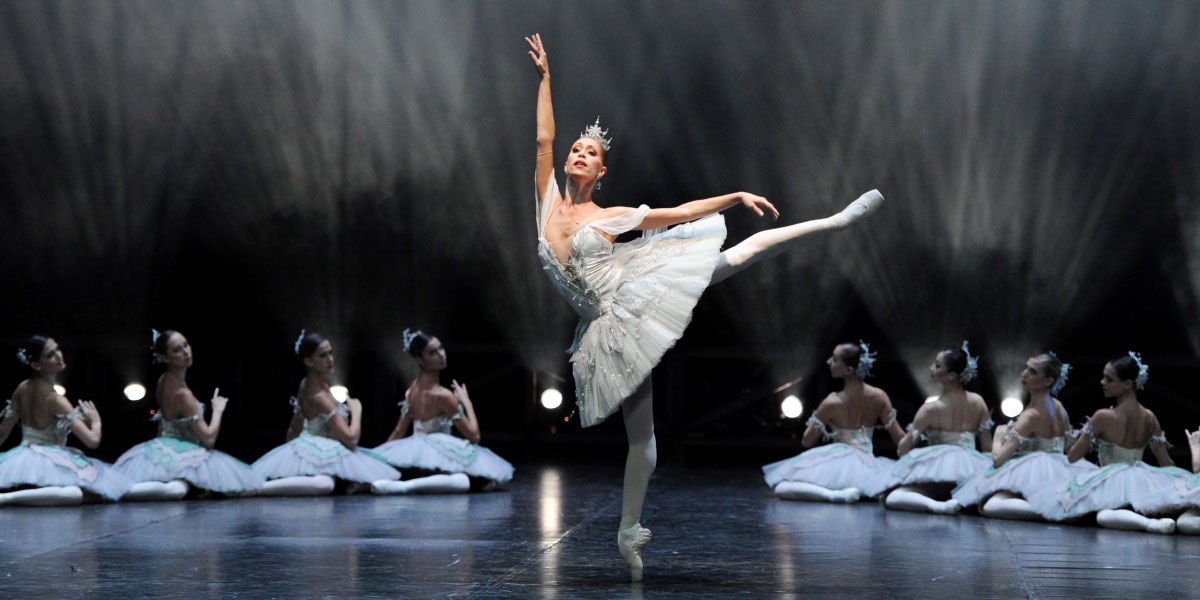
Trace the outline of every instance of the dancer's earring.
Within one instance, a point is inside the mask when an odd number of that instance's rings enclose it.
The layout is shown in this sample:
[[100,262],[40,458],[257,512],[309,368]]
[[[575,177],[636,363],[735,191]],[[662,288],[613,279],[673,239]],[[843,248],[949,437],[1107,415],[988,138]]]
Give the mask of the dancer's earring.
[[599,179],[603,176],[601,175],[597,177],[597,181],[594,187],[594,191],[599,191],[601,188],[602,181]]

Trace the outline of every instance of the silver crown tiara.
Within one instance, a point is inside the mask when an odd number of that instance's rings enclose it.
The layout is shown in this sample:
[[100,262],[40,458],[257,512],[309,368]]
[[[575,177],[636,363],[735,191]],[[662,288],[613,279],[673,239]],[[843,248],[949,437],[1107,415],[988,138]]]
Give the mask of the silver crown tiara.
[[612,139],[605,137],[609,131],[606,129],[601,129],[599,121],[599,116],[597,116],[595,123],[587,127],[580,135],[581,138],[586,137],[596,140],[607,153],[609,151]]

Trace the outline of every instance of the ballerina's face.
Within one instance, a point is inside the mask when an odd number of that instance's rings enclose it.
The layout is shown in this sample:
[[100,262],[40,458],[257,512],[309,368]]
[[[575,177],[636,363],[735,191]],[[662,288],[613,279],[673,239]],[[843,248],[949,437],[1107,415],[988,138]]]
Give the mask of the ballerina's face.
[[326,376],[333,373],[335,366],[334,355],[331,343],[326,339],[316,348],[312,354],[304,359],[306,367],[319,375]]
[[946,352],[941,352],[936,355],[934,362],[930,365],[930,377],[932,381],[942,383],[949,381],[957,381],[958,375],[950,371],[946,365]]
[[588,137],[583,137],[575,141],[569,152],[565,166],[565,172],[570,176],[580,177],[586,179],[601,178],[607,170],[603,163],[604,157],[604,150],[598,141]]
[[177,332],[172,333],[167,343],[167,351],[165,355],[159,355],[159,360],[170,367],[179,368],[186,368],[192,366],[193,361],[193,357],[190,344],[182,334]]
[[1133,381],[1121,380],[1118,373],[1111,363],[1106,363],[1100,383],[1101,384],[1104,397],[1109,398],[1116,398],[1132,388],[1135,384]]
[[33,364],[34,370],[41,374],[57,374],[65,369],[65,359],[57,343],[54,339],[48,339],[39,357]]
[[855,368],[848,365],[843,357],[839,347],[835,347],[830,356],[826,362],[829,368],[831,376],[837,379],[845,379],[855,373]]
[[445,369],[448,363],[446,350],[438,338],[433,337],[426,345],[417,361],[419,366],[424,370],[439,371]]
[[1026,391],[1034,392],[1048,390],[1053,383],[1053,379],[1045,374],[1045,370],[1044,365],[1040,364],[1036,357],[1032,357],[1027,360],[1026,367],[1022,373],[1021,378],[1022,388]]

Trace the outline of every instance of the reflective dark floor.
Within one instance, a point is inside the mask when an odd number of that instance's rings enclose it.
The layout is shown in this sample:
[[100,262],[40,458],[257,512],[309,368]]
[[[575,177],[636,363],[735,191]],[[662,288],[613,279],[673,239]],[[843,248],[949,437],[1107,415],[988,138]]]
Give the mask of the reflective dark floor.
[[1191,575],[1200,539],[1102,530],[1094,527],[1000,522],[973,516],[941,517],[887,511],[874,503],[840,506],[774,500],[753,466],[700,468],[671,465],[660,468],[652,485],[644,522],[656,534],[646,553],[646,581],[631,585],[614,544],[619,508],[620,465],[565,463],[550,465],[519,464],[517,478],[507,491],[459,496],[387,497],[355,496],[303,499],[204,500],[169,503],[91,505],[75,508],[0,508],[0,595],[6,598],[230,598],[661,598],[729,597],[850,598],[1068,598],[1200,597],[1200,579]]

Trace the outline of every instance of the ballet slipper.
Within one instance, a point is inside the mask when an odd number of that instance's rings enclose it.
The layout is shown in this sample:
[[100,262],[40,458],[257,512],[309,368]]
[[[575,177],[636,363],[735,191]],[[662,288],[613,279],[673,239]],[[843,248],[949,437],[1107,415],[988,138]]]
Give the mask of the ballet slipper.
[[1146,528],[1146,532],[1168,535],[1174,533],[1176,529],[1176,524],[1174,520],[1169,518],[1162,518],[1158,519],[1151,519]]
[[375,495],[381,495],[406,494],[408,491],[406,482],[402,481],[383,480],[379,480],[371,484],[371,490]]
[[872,190],[864,194],[847,206],[839,213],[829,218],[836,229],[845,228],[873,213],[883,204],[884,198],[878,190]]
[[631,526],[620,530],[618,534],[618,548],[622,557],[626,560],[630,568],[631,580],[635,582],[642,581],[643,575],[643,563],[641,553],[643,548],[652,538],[651,530],[641,527],[639,522]]

